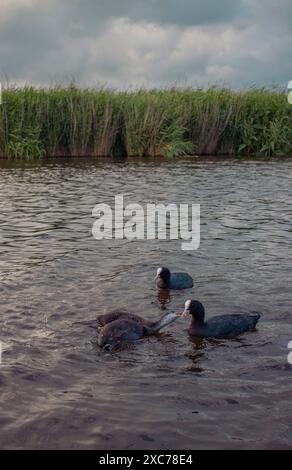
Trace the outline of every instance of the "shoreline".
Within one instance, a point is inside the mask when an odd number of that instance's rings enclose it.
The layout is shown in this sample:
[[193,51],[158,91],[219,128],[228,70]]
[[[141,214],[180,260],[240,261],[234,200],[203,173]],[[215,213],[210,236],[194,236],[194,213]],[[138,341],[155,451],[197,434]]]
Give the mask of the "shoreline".
[[197,155],[193,156],[187,155],[172,158],[172,159],[161,156],[138,157],[130,156],[121,157],[101,156],[47,156],[35,159],[34,158],[24,159],[13,159],[0,156],[0,167],[10,167],[36,165],[45,165],[55,163],[65,164],[80,163],[113,164],[147,164],[151,165],[156,164],[178,164],[181,162],[186,162],[193,163],[197,162],[224,163],[229,162],[234,164],[246,161],[249,162],[281,162],[290,161],[292,158],[292,154],[290,155],[257,156],[249,155]]

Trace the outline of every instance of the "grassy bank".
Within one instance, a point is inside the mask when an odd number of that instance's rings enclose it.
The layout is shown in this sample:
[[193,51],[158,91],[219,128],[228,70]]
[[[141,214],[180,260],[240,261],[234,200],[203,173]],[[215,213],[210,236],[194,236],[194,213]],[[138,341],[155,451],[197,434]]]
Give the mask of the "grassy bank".
[[11,158],[38,158],[44,156],[82,156],[86,155],[99,156],[129,155],[134,156],[160,155],[169,157],[187,154],[273,155],[292,154],[292,106],[288,104],[285,92],[255,89],[237,92],[226,89],[212,88],[208,90],[178,89],[121,92],[108,90],[80,89],[74,86],[64,88],[37,89],[30,87],[5,89],[2,93],[2,104],[0,108],[0,156]]

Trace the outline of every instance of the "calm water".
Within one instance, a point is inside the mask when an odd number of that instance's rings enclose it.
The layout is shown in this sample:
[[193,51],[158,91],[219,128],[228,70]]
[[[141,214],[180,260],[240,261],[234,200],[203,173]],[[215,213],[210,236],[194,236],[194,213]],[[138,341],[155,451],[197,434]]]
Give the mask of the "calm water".
[[[114,163],[82,159],[23,165],[0,162],[1,318],[2,363],[0,367],[0,447],[7,449],[84,448],[110,449],[285,448],[292,448],[292,368],[287,361],[287,344],[292,338],[292,245],[292,159],[266,161],[206,160],[148,163],[142,162]],[[96,345],[96,332],[90,323],[99,314],[117,307],[125,307],[150,319],[159,316],[163,308],[181,309],[186,298],[197,298],[205,304],[208,316],[225,313],[260,311],[262,315],[258,330],[235,340],[191,341],[186,330],[188,322],[182,319],[172,325],[159,337],[152,337],[114,354],[101,352]],[[95,241],[91,235],[93,206],[100,202],[112,203],[116,193],[124,193],[126,202],[192,202],[201,204],[201,246],[197,252],[181,251],[180,241]],[[159,297],[153,284],[154,271],[160,265],[187,271],[196,279],[194,288],[185,292],[173,292],[170,297]]]

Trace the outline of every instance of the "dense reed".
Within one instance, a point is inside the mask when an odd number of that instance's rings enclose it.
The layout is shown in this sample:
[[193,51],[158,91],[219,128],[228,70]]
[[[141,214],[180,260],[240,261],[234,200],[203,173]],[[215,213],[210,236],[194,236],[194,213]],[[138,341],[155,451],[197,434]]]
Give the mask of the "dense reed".
[[45,156],[114,156],[118,155],[131,156],[178,156],[186,154],[271,155],[291,154],[292,146],[292,107],[287,101],[285,91],[261,89],[238,91],[217,88],[203,89],[190,89],[142,90],[122,92],[105,89],[80,89],[72,85],[67,87],[55,87],[47,89],[28,87],[10,87],[3,90],[0,111],[0,155],[10,158],[35,158]]

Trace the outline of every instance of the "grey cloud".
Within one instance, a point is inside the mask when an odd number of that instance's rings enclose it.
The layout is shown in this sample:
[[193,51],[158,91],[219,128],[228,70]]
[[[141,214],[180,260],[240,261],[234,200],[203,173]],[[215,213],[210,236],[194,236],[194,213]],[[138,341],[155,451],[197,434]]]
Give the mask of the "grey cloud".
[[152,1],[141,1],[138,9],[134,10],[133,17],[139,19],[144,19],[164,24],[166,23],[187,26],[202,24],[211,24],[221,22],[226,22],[243,12],[241,0],[223,0],[219,1],[209,0],[154,0]]
[[69,16],[82,23],[91,29],[97,22],[110,19],[111,18],[126,17],[136,21],[148,21],[163,24],[173,24],[183,26],[188,26],[200,24],[211,24],[219,22],[226,22],[240,14],[244,14],[244,0],[149,0],[65,0],[68,10]]
[[175,82],[201,86],[207,84],[222,82],[236,87],[255,83],[259,85],[283,84],[291,78],[292,49],[291,28],[292,2],[281,0],[276,4],[271,0],[221,0],[185,0],[180,2],[173,0],[100,0],[96,1],[88,0],[34,0],[30,8],[28,1],[25,8],[17,5],[18,0],[14,0],[14,6],[5,17],[5,8],[0,21],[0,73],[7,75],[10,81],[45,83],[75,78],[78,83],[88,85],[106,83],[110,86],[127,88],[131,85],[167,86]]

